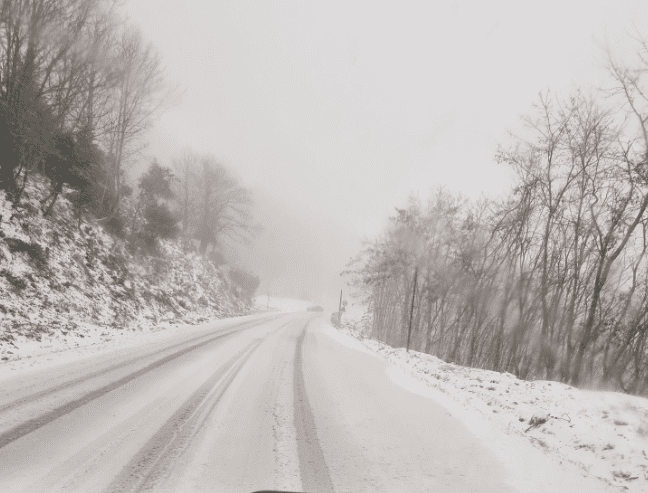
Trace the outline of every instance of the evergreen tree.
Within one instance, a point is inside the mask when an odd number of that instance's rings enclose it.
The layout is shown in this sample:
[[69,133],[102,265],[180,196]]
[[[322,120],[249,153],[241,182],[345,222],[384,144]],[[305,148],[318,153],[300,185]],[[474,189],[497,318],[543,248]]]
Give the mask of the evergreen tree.
[[167,201],[173,199],[174,195],[171,185],[174,177],[170,169],[161,166],[155,159],[145,174],[139,180],[140,196],[138,209],[142,211],[142,223],[141,228],[137,234],[137,238],[142,241],[144,247],[149,251],[155,251],[159,239],[172,239],[177,237],[180,231],[178,226],[179,220],[170,208]]

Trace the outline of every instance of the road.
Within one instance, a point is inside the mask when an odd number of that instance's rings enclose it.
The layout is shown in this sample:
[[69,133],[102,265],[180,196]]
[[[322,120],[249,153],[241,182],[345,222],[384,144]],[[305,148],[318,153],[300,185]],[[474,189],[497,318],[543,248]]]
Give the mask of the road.
[[177,333],[147,343],[10,374],[0,374],[0,492],[101,492],[159,491],[164,492],[248,492],[263,489],[321,492],[516,492],[506,483],[503,466],[454,418],[431,400],[404,390],[386,378],[385,363],[377,357],[346,347],[319,330],[323,317],[305,314],[263,314],[226,320]]

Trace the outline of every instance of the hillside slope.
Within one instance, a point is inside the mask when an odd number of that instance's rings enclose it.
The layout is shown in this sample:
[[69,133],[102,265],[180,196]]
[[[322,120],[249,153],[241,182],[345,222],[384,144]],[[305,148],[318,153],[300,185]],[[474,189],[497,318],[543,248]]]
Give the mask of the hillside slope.
[[77,222],[70,202],[61,196],[51,217],[43,218],[39,202],[48,191],[44,183],[34,182],[26,191],[20,205],[14,208],[0,191],[0,358],[6,361],[27,353],[60,346],[79,345],[96,336],[110,338],[116,331],[133,330],[148,330],[159,325],[196,323],[209,319],[248,313],[252,304],[228,276],[227,267],[219,268],[196,253],[187,253],[171,242],[162,243],[159,257],[133,255],[126,248],[125,242],[110,235],[98,224],[84,220]]

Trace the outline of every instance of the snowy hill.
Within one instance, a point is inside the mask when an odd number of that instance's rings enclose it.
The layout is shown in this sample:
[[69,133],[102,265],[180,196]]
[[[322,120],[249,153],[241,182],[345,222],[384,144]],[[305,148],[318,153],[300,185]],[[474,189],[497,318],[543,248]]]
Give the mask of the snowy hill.
[[219,268],[196,253],[186,253],[176,244],[171,242],[161,243],[161,256],[135,256],[126,249],[125,242],[106,233],[100,225],[83,220],[77,224],[70,202],[61,197],[50,219],[42,216],[39,202],[48,191],[42,182],[33,181],[25,192],[20,206],[13,208],[0,191],[0,358],[6,361],[28,353],[68,346],[83,345],[102,338],[111,338],[118,332],[129,330],[149,330],[160,325],[197,323],[208,319],[248,313],[252,300],[246,300],[240,288],[231,281],[226,268]]

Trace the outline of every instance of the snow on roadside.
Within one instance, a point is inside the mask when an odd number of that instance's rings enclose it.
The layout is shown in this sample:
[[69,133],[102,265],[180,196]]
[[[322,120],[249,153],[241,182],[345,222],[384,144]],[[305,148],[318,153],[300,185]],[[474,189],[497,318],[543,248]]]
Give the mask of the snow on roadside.
[[84,348],[91,346],[104,345],[112,341],[119,341],[123,344],[135,343],[148,334],[180,328],[184,325],[161,322],[157,324],[144,322],[135,327],[121,330],[117,330],[88,323],[76,323],[74,331],[57,331],[43,332],[39,340],[17,333],[11,340],[11,345],[3,350],[0,357],[0,362],[11,367],[10,363],[19,361],[25,358],[33,358],[78,348]]
[[550,381],[523,381],[510,374],[458,366],[443,361],[433,356],[414,351],[406,352],[404,348],[394,348],[378,341],[366,338],[351,323],[342,328],[322,327],[327,333],[337,332],[336,339],[356,349],[358,342],[390,363],[389,375],[395,383],[407,388],[413,379],[433,391],[430,395],[484,439],[493,441],[494,437],[480,430],[485,422],[513,437],[527,440],[558,462],[570,463],[583,474],[602,479],[609,484],[634,493],[648,492],[648,399],[612,392],[580,390],[562,383]]
[[369,349],[365,344],[355,337],[350,337],[346,334],[352,334],[348,329],[339,329],[328,323],[324,323],[319,328],[319,330],[338,342],[352,349],[363,352],[377,357],[377,353]]
[[69,333],[67,341],[49,340],[43,339],[44,344],[28,340],[25,345],[21,348],[20,357],[4,361],[0,367],[0,387],[3,378],[10,377],[16,373],[63,364],[124,348],[131,349],[140,345],[146,345],[170,338],[179,333],[186,333],[190,331],[198,333],[207,327],[212,328],[231,323],[233,320],[242,321],[264,318],[267,314],[255,314],[215,319],[195,324],[171,324],[167,322],[146,325],[128,330],[107,330],[102,327],[85,324],[81,333],[86,335],[81,337],[76,333]]

